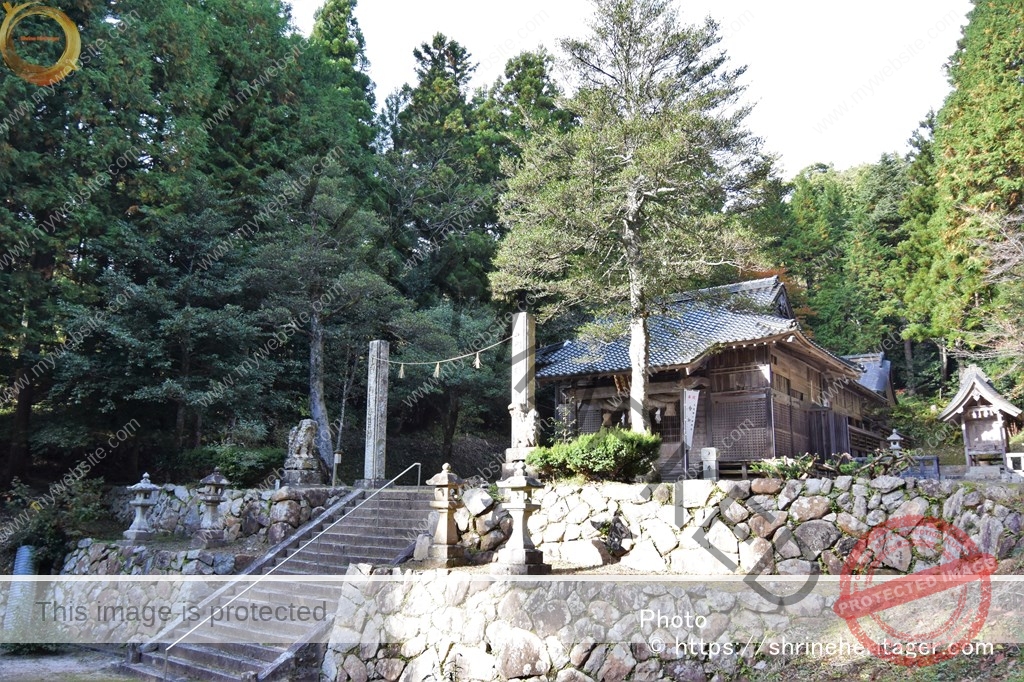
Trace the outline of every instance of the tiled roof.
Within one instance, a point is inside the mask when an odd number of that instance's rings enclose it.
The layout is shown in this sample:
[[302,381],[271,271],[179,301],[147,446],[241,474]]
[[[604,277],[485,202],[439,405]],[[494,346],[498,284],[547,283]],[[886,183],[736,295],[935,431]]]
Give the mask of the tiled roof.
[[861,373],[858,383],[872,391],[883,395],[887,393],[891,369],[891,362],[885,358],[883,352],[866,354],[842,356],[842,359],[859,366]]
[[[718,345],[749,342],[777,336],[799,329],[796,320],[776,315],[780,292],[784,293],[783,285],[776,276],[764,279],[684,293],[673,297],[665,312],[649,317],[650,340],[650,364],[652,368],[665,368],[689,364]],[[629,338],[627,334],[611,342],[568,341],[560,345],[546,347],[537,353],[537,378],[553,378],[594,374],[616,374],[630,371]]]
[[961,374],[959,391],[938,417],[941,421],[959,421],[966,406],[969,401],[986,402],[1016,421],[1024,411],[1012,404],[997,392],[984,372],[977,365],[971,365]]
[[680,302],[696,300],[705,300],[720,305],[737,294],[742,294],[749,301],[748,306],[752,305],[767,308],[773,308],[782,293],[784,295],[784,285],[777,276],[685,292],[672,297],[674,302]]

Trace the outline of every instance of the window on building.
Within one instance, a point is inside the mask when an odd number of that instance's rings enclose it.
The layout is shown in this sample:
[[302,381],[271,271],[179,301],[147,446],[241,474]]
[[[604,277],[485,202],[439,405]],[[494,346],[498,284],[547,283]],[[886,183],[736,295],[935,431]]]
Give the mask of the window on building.
[[657,408],[650,411],[649,416],[653,433],[660,435],[663,443],[678,443],[681,439],[681,430],[679,405],[678,401],[674,403],[670,403],[667,407]]
[[579,408],[577,416],[577,427],[580,434],[596,433],[600,430],[602,422],[602,411],[600,407],[585,403]]

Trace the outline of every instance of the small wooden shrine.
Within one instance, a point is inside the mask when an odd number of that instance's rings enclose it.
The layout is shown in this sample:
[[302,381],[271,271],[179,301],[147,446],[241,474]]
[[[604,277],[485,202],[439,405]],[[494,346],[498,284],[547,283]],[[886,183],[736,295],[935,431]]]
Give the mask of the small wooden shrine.
[[970,467],[993,463],[1002,463],[1009,446],[1009,438],[1020,428],[1022,410],[1009,402],[996,391],[988,378],[979,367],[972,365],[962,372],[959,391],[949,404],[939,415],[940,420],[961,425],[963,435],[966,463]]

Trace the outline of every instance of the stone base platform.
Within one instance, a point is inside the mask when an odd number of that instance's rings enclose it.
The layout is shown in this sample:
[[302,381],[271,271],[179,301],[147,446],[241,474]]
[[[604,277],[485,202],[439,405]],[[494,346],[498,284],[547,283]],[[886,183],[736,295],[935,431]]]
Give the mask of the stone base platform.
[[[528,455],[536,449],[535,447],[525,447],[521,448],[507,448],[505,452],[505,462],[502,466],[501,475],[501,479],[506,479],[513,475],[513,471],[515,463],[520,462],[525,462]],[[530,475],[536,475],[537,472],[528,467],[527,472]]]
[[1002,467],[995,465],[979,465],[969,467],[964,477],[967,480],[993,480],[997,481],[1001,479],[1002,475]]
[[546,575],[551,573],[551,565],[543,562],[544,556],[540,550],[534,548],[524,549],[506,547],[498,551],[496,563],[491,564],[494,573],[508,575]]

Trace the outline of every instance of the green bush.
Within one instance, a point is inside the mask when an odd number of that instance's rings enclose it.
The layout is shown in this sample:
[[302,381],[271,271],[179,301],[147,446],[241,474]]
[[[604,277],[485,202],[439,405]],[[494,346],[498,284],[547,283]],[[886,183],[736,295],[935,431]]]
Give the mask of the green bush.
[[854,461],[850,455],[845,453],[839,456],[834,462],[840,474],[862,477],[873,478],[884,475],[897,476],[916,464],[915,457],[925,454],[915,449],[896,451],[881,449],[872,453],[861,461]]
[[[938,415],[947,400],[900,394],[896,405],[892,407],[890,417],[893,427],[910,442],[903,442],[904,447],[911,446],[920,450],[923,454],[939,456],[942,464],[960,465],[964,463],[963,441],[960,428],[938,420]],[[932,410],[934,404],[936,409]]]
[[215,467],[219,467],[222,473],[230,482],[231,487],[236,488],[258,487],[266,484],[271,476],[283,466],[286,453],[282,448],[273,446],[267,447],[248,447],[232,445],[217,445],[187,450],[176,459],[174,468],[166,472],[169,479],[177,483],[195,483],[212,472]]
[[815,457],[809,453],[796,458],[780,457],[753,461],[750,465],[751,470],[766,477],[775,478],[792,479],[804,477],[812,472],[815,466]]
[[44,491],[36,492],[16,478],[12,482],[10,490],[2,495],[7,512],[15,519],[24,519],[6,541],[5,546],[10,550],[24,544],[36,546],[35,558],[37,573],[48,574],[51,570],[60,568],[71,543],[75,542],[83,536],[81,527],[88,522],[94,521],[105,513],[105,503],[104,482],[102,478],[57,481]]
[[13,656],[32,656],[49,655],[61,653],[67,649],[65,645],[53,643],[13,643],[8,643],[0,644],[0,652]]
[[612,428],[581,436],[571,441],[537,449],[528,456],[527,463],[539,470],[543,476],[553,478],[565,478],[577,475],[590,479],[630,481],[649,472],[653,464],[658,459],[661,440],[658,435],[640,434],[620,429]]

